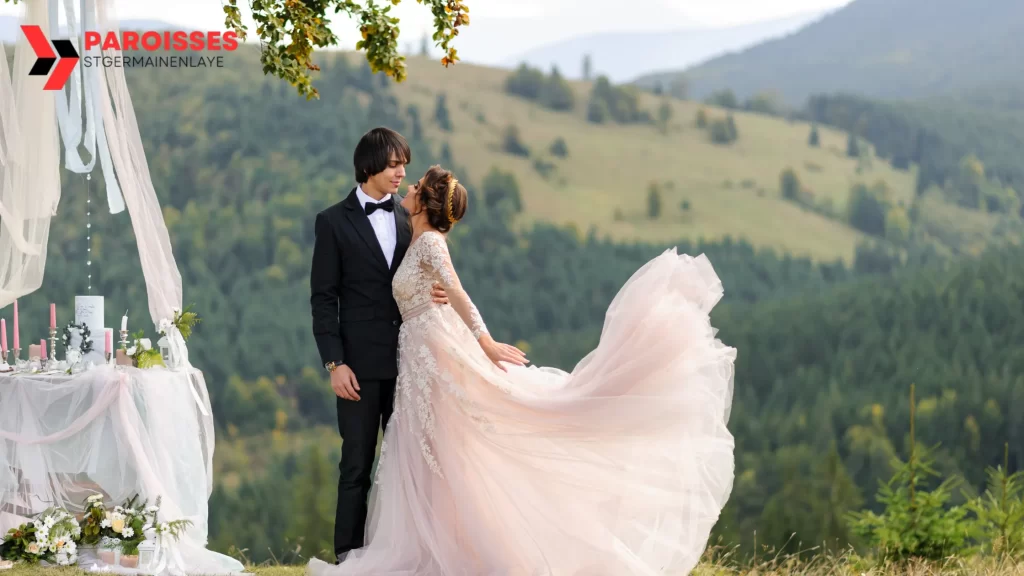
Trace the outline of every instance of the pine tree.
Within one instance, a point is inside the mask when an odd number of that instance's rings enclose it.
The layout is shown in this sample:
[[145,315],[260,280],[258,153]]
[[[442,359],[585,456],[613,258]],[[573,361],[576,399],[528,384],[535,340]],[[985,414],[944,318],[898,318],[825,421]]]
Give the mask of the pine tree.
[[671,106],[667,100],[663,100],[658,111],[658,125],[662,133],[667,133],[673,110]]
[[860,149],[858,140],[856,136],[852,133],[848,134],[847,149],[847,156],[856,158],[860,156]]
[[446,99],[446,93],[441,93],[437,95],[434,118],[440,128],[445,131],[450,132],[452,131],[452,125]]
[[808,140],[808,145],[812,147],[820,147],[820,139],[817,124],[812,125],[811,131]]
[[800,183],[795,171],[791,168],[787,168],[780,174],[780,190],[783,197],[788,200],[794,201],[798,200],[800,191]]
[[662,203],[660,191],[658,186],[656,183],[652,183],[649,188],[647,203],[648,207],[648,217],[653,220],[659,218],[661,211],[661,207]]
[[929,448],[917,446],[915,435],[915,408],[914,385],[910,387],[910,443],[908,461],[895,463],[897,471],[889,482],[881,487],[876,499],[884,506],[881,515],[868,510],[849,514],[851,527],[855,533],[868,539],[882,559],[899,562],[917,558],[936,561],[951,557],[965,548],[968,526],[964,519],[967,509],[956,506],[945,508],[953,489],[960,481],[952,476],[944,480],[933,490],[929,491],[924,488],[925,478],[941,476],[934,470]]

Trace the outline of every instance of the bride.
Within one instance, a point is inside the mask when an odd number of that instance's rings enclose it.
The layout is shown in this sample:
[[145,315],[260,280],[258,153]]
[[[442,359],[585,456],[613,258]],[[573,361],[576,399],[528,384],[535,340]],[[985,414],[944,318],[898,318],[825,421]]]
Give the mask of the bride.
[[[686,574],[698,563],[713,527],[732,490],[734,440],[726,426],[731,405],[735,351],[717,340],[708,315],[724,291],[707,257],[680,255],[670,249],[641,267],[622,288],[609,307],[598,346],[569,373],[557,369],[524,366],[522,353],[511,347],[492,361],[479,342],[493,344],[482,318],[459,282],[446,245],[446,234],[467,212],[467,192],[449,172],[435,165],[414,185],[401,203],[411,214],[412,242],[393,279],[393,292],[404,318],[399,338],[399,367],[394,412],[386,430],[371,495],[365,545],[336,566],[313,558],[306,570],[315,576],[581,575]],[[434,304],[429,293],[434,282],[443,284],[452,306]]]

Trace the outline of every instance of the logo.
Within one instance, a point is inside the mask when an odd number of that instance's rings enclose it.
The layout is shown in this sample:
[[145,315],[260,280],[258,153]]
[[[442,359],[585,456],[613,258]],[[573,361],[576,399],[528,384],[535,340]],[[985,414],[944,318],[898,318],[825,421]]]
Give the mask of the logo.
[[[21,27],[30,45],[37,57],[36,61],[29,72],[29,76],[43,76],[50,75],[44,86],[44,90],[62,90],[80,58],[72,43],[68,40],[55,40],[51,43],[46,37],[38,25],[22,25]],[[54,73],[49,74],[52,68]]]
[[[240,46],[235,31],[172,31],[125,31],[120,34],[110,31],[104,35],[97,31],[84,31],[84,56],[80,56],[71,41],[66,39],[49,40],[38,25],[21,25],[22,30],[37,58],[29,73],[30,76],[49,76],[43,90],[62,90],[80,60],[85,68],[102,67],[118,67],[224,68],[223,56],[216,54],[222,51],[234,51]],[[130,55],[109,53],[131,51]],[[210,51],[213,55],[195,54]]]

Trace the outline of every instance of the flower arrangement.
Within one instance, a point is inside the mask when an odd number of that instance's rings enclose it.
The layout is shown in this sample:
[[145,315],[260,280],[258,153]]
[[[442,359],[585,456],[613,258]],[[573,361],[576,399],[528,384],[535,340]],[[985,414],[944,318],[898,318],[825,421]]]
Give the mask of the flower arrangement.
[[134,365],[139,368],[147,368],[159,365],[165,365],[159,350],[153,349],[150,339],[144,337],[144,331],[140,331],[132,334],[133,346],[126,348],[126,354],[131,357]]
[[161,335],[167,336],[171,327],[177,328],[186,342],[189,339],[195,326],[202,321],[196,312],[192,311],[194,303],[187,305],[183,311],[176,308],[172,309],[173,317],[170,321],[166,319],[161,320],[158,330]]
[[166,536],[177,540],[185,530],[193,525],[190,520],[177,520],[166,522],[160,522],[158,516],[160,508],[161,499],[159,496],[156,501],[156,505],[147,509],[148,513],[151,510],[150,523],[146,528],[152,528],[153,532],[159,537]]
[[30,522],[9,530],[0,547],[0,558],[34,564],[42,560],[59,565],[68,566],[77,564],[77,546],[83,531],[75,517],[63,508],[48,508]]
[[102,494],[88,497],[81,523],[64,508],[47,509],[31,521],[9,531],[0,544],[0,559],[25,562],[35,564],[42,560],[52,563],[69,566],[77,563],[77,552],[80,545],[120,550],[123,556],[138,556],[139,546],[146,540],[148,532],[160,538],[165,536],[177,540],[192,523],[189,519],[164,522],[158,520],[161,498],[157,498],[156,505],[147,506],[145,502],[138,503],[138,495],[111,509],[104,508]]

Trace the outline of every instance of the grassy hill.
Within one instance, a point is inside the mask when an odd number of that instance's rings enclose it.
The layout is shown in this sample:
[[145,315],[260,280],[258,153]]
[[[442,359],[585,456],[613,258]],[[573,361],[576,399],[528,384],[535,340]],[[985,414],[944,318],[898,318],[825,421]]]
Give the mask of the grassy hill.
[[[965,93],[984,85],[1005,82],[1018,87],[1024,70],[1015,54],[1020,52],[1024,21],[1024,4],[1016,0],[858,0],[793,34],[740,52],[719,57],[685,72],[693,96],[701,98],[718,89],[731,88],[743,97],[765,90],[777,91],[793,104],[802,104],[810,94],[842,91],[882,98],[920,98]],[[652,86],[658,80],[666,81],[673,73],[643,77],[638,83]]]
[[[591,85],[583,82],[571,83],[577,104],[573,113],[554,112],[504,92],[507,71],[463,64],[445,70],[433,61],[411,58],[408,80],[393,89],[403,105],[415,104],[420,110],[427,138],[449,144],[455,162],[477,184],[494,165],[515,173],[523,196],[525,219],[574,224],[583,229],[595,226],[599,232],[621,240],[673,241],[679,238],[743,238],[758,246],[820,259],[851,258],[862,235],[845,224],[805,210],[779,196],[779,177],[784,168],[794,168],[804,186],[819,198],[830,198],[840,215],[852,183],[885,181],[897,199],[909,203],[914,190],[914,171],[899,171],[876,159],[858,171],[858,160],[845,156],[847,134],[834,129],[820,129],[821,148],[808,147],[809,124],[746,112],[734,112],[740,139],[728,146],[716,145],[693,122],[699,108],[704,107],[711,119],[726,116],[726,111],[689,101],[671,100],[672,120],[668,134],[662,134],[652,125],[598,125],[587,122],[584,112]],[[531,153],[529,157],[513,156],[501,150],[504,130],[514,124]],[[646,192],[652,182],[662,183],[663,207],[661,218],[653,221],[646,216]],[[444,132],[432,119],[438,95],[445,93],[454,131]],[[547,149],[558,136],[568,142],[568,158],[554,158]],[[640,106],[654,113],[662,101],[652,94],[639,94]],[[555,171],[546,178],[533,166],[537,158],[555,164]],[[688,200],[689,210],[680,208]]]

